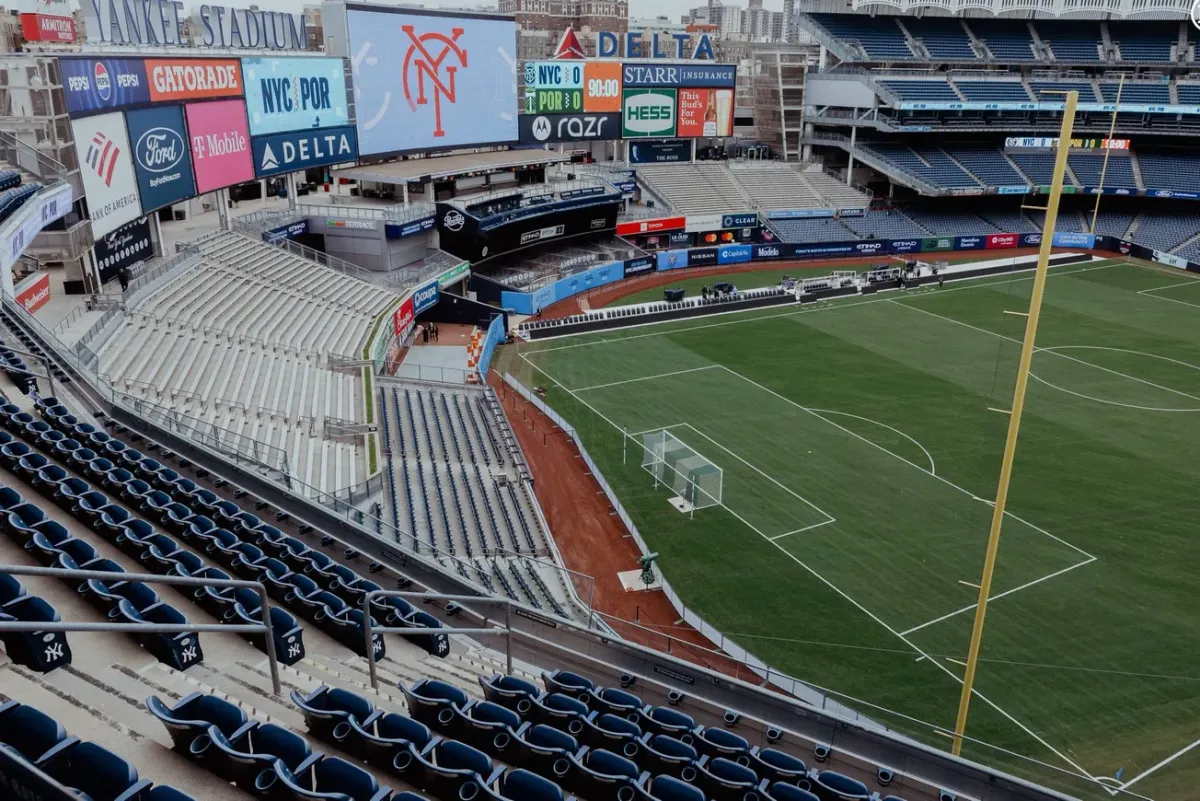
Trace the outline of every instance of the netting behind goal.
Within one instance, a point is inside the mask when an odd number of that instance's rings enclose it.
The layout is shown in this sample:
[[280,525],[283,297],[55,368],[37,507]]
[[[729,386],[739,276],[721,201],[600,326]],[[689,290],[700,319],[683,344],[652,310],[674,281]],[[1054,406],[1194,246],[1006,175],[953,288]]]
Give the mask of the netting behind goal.
[[643,434],[643,453],[642,466],[675,494],[697,509],[718,505],[722,502],[723,474],[721,469],[666,429]]

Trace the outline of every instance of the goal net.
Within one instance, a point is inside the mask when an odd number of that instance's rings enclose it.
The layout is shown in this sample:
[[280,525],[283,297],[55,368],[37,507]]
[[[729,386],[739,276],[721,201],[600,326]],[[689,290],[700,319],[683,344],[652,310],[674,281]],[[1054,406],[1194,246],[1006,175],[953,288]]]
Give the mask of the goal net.
[[642,467],[653,475],[657,483],[662,483],[694,510],[718,505],[722,503],[723,471],[672,433],[664,429],[643,434],[643,452]]

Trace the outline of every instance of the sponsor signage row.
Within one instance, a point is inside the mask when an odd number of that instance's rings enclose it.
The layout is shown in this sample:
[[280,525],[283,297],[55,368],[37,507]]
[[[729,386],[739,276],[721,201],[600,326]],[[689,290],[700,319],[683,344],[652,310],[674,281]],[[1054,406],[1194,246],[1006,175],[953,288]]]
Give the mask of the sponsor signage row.
[[737,213],[735,214],[704,214],[647,219],[618,223],[616,230],[617,236],[634,236],[672,231],[705,232],[727,229],[750,228],[759,226],[758,213]]
[[353,126],[287,132],[252,138],[254,174],[261,178],[327,165],[356,161],[358,156],[356,134]]
[[630,163],[637,164],[676,163],[687,162],[691,160],[692,144],[690,140],[673,139],[669,140],[638,142],[630,143],[629,148]]
[[125,114],[133,153],[135,173],[140,194],[143,214],[184,200],[196,194],[191,155],[184,121],[183,106],[171,105],[129,111]]
[[619,139],[621,130],[621,116],[619,112],[601,113],[519,115],[519,139],[522,144],[532,144]]
[[436,224],[436,215],[429,215],[429,216],[399,225],[395,224],[385,224],[386,239],[400,239],[419,234],[430,230],[434,228]]
[[[1063,111],[1066,103],[1058,102],[1003,102],[993,103],[971,102],[927,102],[897,101],[893,107],[902,110],[947,111],[967,110],[972,111],[1023,111],[1046,112]],[[1200,114],[1200,106],[1175,104],[1156,105],[1152,104],[1139,104],[1122,102],[1118,109],[1117,104],[1109,103],[1082,102],[1077,104],[1077,112],[1111,112],[1115,111],[1135,113],[1192,114]]]
[[343,61],[336,58],[246,58],[241,61],[250,131],[255,136],[320,128],[335,128],[350,124]]
[[293,222],[263,232],[263,240],[269,243],[275,243],[285,239],[294,240],[303,235],[309,233],[309,225],[308,218],[306,217]]
[[51,292],[48,272],[40,272],[28,278],[16,287],[16,302],[24,308],[26,312],[34,313],[48,302]]
[[786,210],[774,210],[766,212],[768,219],[799,219],[812,218],[833,217],[835,214],[835,209],[808,209]]

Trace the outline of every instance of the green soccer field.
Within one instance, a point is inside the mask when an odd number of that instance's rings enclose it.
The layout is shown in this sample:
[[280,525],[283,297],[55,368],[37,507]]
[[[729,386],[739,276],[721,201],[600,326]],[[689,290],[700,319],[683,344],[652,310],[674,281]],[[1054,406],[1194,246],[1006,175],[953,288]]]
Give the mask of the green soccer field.
[[[549,404],[572,423],[659,559],[663,574],[691,608],[755,655],[792,676],[847,696],[858,711],[940,748],[951,742],[932,726],[953,728],[1005,431],[1017,361],[1025,317],[1032,277],[1025,274],[825,303],[553,340],[504,349],[496,363],[528,386],[545,386]],[[968,730],[965,755],[1087,798],[1110,798],[1109,792],[1057,770],[1120,779],[1130,792],[1154,798],[1195,798],[1200,775],[1200,704],[1200,541],[1195,524],[1200,508],[1200,282],[1177,270],[1111,261],[1055,269],[1049,278]],[[685,517],[641,465],[641,433],[663,428],[724,471],[721,504]]]

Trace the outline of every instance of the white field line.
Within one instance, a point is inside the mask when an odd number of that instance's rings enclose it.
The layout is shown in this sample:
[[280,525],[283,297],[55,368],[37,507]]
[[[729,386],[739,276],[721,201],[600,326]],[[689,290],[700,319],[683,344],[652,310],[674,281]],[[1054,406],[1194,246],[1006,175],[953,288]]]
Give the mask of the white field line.
[[1119,790],[1124,790],[1130,786],[1160,769],[1181,756],[1200,746],[1200,740],[1196,740],[1148,769],[1142,772],[1117,788]]
[[645,381],[655,380],[664,378],[717,368],[719,365],[706,365],[700,367],[692,368],[659,374],[629,379],[613,382],[568,390],[573,393],[589,391]]
[[784,491],[822,515],[828,519],[824,523],[836,522],[836,518],[829,514],[813,503],[781,483],[769,474],[763,471],[711,437],[705,434],[689,423],[685,423],[684,425],[700,436],[709,441]]
[[[1200,397],[1194,396],[1185,392],[1167,387],[1080,359],[1063,353],[1056,349],[1035,347],[1035,353],[1042,353],[1051,354],[1116,376],[1200,402]],[[1011,337],[924,309],[907,303],[903,303],[889,299],[890,303],[915,311],[1017,344],[1021,344],[1022,340]]]
[[859,415],[834,410],[818,409],[810,409],[821,414],[831,414],[849,417],[872,423],[879,426],[890,430],[913,443],[924,453],[930,464],[930,468],[928,472],[932,475],[936,475],[936,464],[930,452],[916,439],[902,431],[892,426],[870,418]]
[[[997,594],[989,595],[989,603],[994,602],[999,599],[1048,580],[1062,575],[1075,569],[1092,563],[1096,560],[1095,556],[1087,559],[1050,574]],[[974,603],[955,611],[913,627],[901,633],[906,636],[922,629],[975,609],[978,603]]]
[[630,433],[629,436],[639,436],[648,433],[671,429],[681,427],[691,427],[686,423],[676,423],[667,425]]
[[[723,508],[811,575],[905,644],[921,657],[926,659],[961,685],[963,680],[939,662],[930,658],[927,653],[852,597],[831,582],[777,542],[776,543],[722,502]],[[1094,776],[1075,761],[1051,745],[1043,738],[974,688],[972,694],[1011,722],[1025,733],[1082,775],[1094,781]],[[731,373],[805,411],[853,435],[858,436],[769,389],[731,370]],[[619,431],[624,430],[581,398],[567,390],[578,401]],[[522,353],[521,358],[557,385],[564,386],[544,369],[533,363]]]
[[1160,295],[1153,294],[1162,290],[1173,289],[1182,286],[1187,286],[1195,281],[1190,282],[1184,282],[1172,284],[1166,286],[1143,290],[1140,290],[1138,293],[1161,300],[1170,302],[1195,308],[1200,308],[1200,304],[1193,303],[1186,301]]
[[[598,339],[546,348],[531,349],[529,353],[538,354],[584,347],[613,344],[639,339],[754,322],[890,301],[889,297],[878,297],[855,302],[821,301],[819,306],[775,314],[753,316],[680,328],[673,328],[625,337]],[[1025,275],[1017,278],[982,283],[983,279],[959,279],[964,285],[939,288],[932,287],[908,291],[910,297],[933,293],[940,294],[1031,281],[1031,276]],[[1123,262],[1110,261],[1106,263],[1064,272],[1050,272],[1048,277],[1060,277],[1120,266],[1135,266]],[[636,324],[624,327],[619,330],[666,325],[664,321],[660,322]],[[722,312],[709,316],[747,315],[752,313],[742,310]],[[564,339],[587,336],[587,332],[560,336],[552,339]],[[1032,272],[1031,268],[1017,272],[1023,273]]]
[[824,521],[778,535],[768,538],[773,542],[784,537],[818,528],[820,527],[837,521],[834,519],[831,519]]

